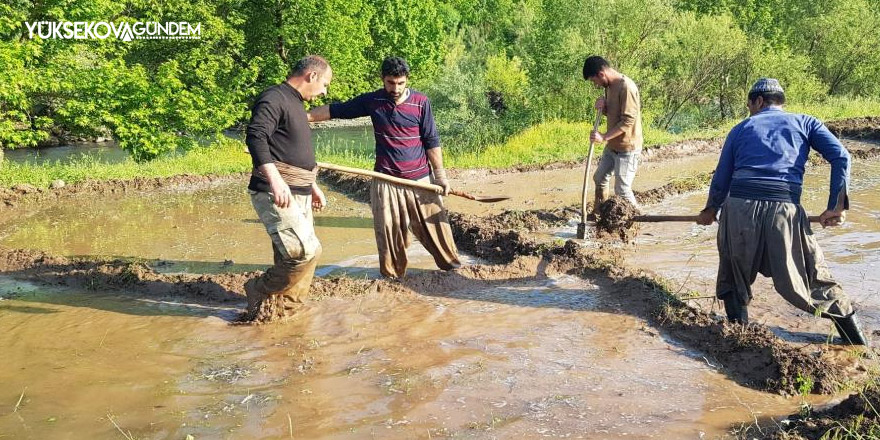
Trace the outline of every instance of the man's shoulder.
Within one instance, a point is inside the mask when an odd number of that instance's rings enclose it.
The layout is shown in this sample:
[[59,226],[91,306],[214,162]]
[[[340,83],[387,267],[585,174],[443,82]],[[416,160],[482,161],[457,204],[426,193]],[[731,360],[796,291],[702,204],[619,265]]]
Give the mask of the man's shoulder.
[[413,101],[422,102],[427,102],[430,100],[429,99],[426,94],[423,93],[419,91],[410,88],[411,98]]
[[638,86],[633,79],[625,75],[622,75],[623,80],[622,82],[622,86],[623,88],[638,91]]
[[384,89],[378,89],[372,91],[366,92],[356,96],[355,99],[370,100],[380,100],[387,97],[384,94]]
[[281,84],[277,84],[266,89],[259,94],[255,100],[257,102],[277,99],[282,96]]

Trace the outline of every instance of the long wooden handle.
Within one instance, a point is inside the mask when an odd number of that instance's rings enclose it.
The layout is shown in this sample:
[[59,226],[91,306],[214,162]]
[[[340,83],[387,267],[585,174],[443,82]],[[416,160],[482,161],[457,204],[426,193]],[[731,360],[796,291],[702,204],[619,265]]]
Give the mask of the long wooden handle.
[[[586,209],[588,194],[588,184],[590,177],[592,158],[594,147],[594,143],[591,139],[589,146],[587,158],[587,162],[584,177],[582,198],[581,211],[581,223],[585,225],[587,216]],[[593,131],[596,131],[602,120],[602,112],[598,110],[593,127]]]
[[396,177],[373,171],[349,167],[323,162],[317,162],[318,166],[322,168],[346,173],[371,177],[410,187],[422,189],[434,192],[438,194],[443,194],[443,188],[438,185],[410,180]]
[[478,198],[470,194],[463,192],[455,190],[450,190],[449,194],[465,198],[471,200],[475,200],[477,202]]
[[[641,215],[633,217],[633,221],[638,222],[696,222],[699,216],[693,215]],[[810,216],[809,218],[810,222],[819,222],[819,216]]]

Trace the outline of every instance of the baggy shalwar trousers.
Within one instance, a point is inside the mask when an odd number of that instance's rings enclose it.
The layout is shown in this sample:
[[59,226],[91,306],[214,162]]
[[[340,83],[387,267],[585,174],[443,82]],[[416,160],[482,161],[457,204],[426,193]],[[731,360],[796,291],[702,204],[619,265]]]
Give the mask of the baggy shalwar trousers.
[[[406,250],[412,242],[411,232],[432,256],[437,266],[443,270],[451,270],[461,265],[446,211],[441,196],[429,191],[407,187],[379,179],[374,178],[371,187],[371,202],[375,234],[379,256],[380,273],[385,277],[398,278],[405,276],[408,261]],[[430,178],[426,177],[418,181],[430,182]]]

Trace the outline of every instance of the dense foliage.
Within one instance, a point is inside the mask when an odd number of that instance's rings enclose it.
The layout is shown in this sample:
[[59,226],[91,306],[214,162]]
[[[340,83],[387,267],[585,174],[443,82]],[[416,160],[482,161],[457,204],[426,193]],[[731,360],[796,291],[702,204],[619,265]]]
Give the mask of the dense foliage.
[[[589,121],[592,101],[600,93],[580,77],[581,62],[588,54],[602,54],[641,86],[647,124],[669,131],[715,126],[744,114],[743,98],[750,84],[761,75],[779,77],[793,103],[812,103],[834,96],[880,98],[880,5],[869,0],[475,0],[326,0],[321,2],[285,0],[198,0],[185,3],[166,0],[50,0],[39,2],[12,0],[0,5],[0,147],[11,148],[44,144],[53,138],[111,136],[138,161],[210,143],[219,132],[247,119],[249,101],[262,89],[283,79],[291,62],[308,53],[327,56],[336,74],[327,100],[345,99],[378,86],[377,69],[382,57],[393,54],[406,57],[414,68],[413,84],[431,96],[446,143],[461,151],[477,151],[540,122],[551,120]],[[201,24],[200,40],[69,40],[30,38],[25,21],[184,21]]]

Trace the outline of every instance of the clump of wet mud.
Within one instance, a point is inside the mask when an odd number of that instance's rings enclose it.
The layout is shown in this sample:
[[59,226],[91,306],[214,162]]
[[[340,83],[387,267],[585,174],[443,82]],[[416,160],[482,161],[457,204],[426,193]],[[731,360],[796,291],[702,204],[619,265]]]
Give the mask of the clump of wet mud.
[[289,318],[295,317],[296,313],[303,309],[303,303],[299,300],[289,295],[282,294],[272,295],[264,295],[258,298],[254,298],[254,294],[248,292],[247,283],[245,288],[247,296],[248,304],[246,311],[241,314],[236,321],[237,324],[265,324],[282,321]]
[[830,438],[875,438],[880,430],[880,385],[872,384],[863,390],[850,396],[841,403],[826,410],[811,414],[794,414],[788,417],[787,422],[775,431],[769,434],[764,438],[775,440],[816,440]]
[[461,251],[495,263],[509,263],[519,256],[539,255],[543,248],[538,242],[527,237],[519,231],[498,227],[502,220],[457,213],[449,213],[450,224],[457,247]]
[[596,225],[600,232],[604,234],[619,236],[621,240],[628,243],[632,241],[638,233],[639,225],[632,219],[640,213],[637,208],[624,198],[619,196],[613,196],[605,201],[599,206],[598,217]]

